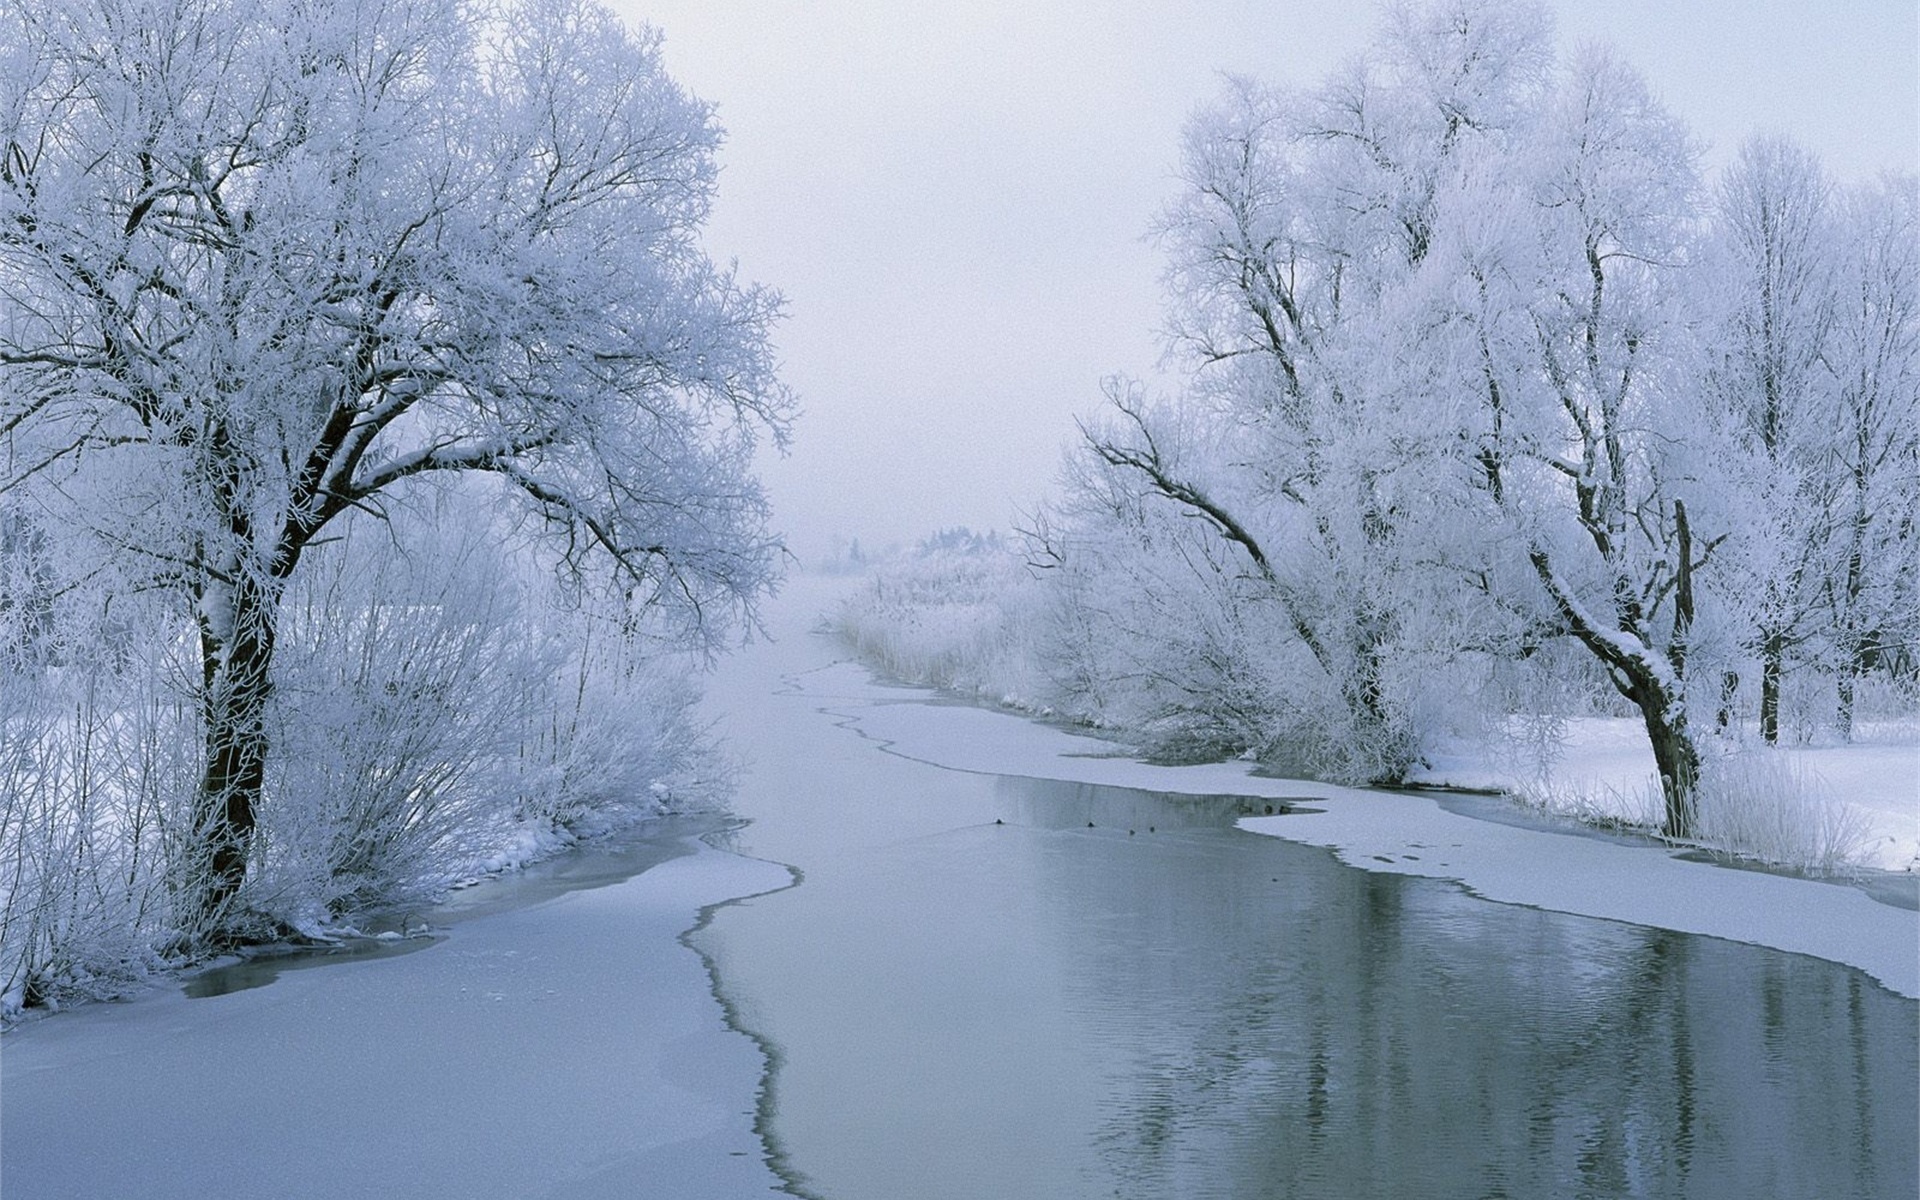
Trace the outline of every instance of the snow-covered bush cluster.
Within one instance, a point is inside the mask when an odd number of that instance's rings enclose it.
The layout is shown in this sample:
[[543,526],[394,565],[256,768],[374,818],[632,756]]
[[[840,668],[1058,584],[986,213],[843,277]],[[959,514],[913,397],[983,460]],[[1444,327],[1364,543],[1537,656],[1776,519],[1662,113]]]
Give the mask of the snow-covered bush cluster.
[[[503,567],[482,529],[453,527],[409,539],[373,520],[345,526],[340,547],[299,578],[287,599],[273,678],[265,798],[242,902],[256,935],[337,930],[371,909],[427,899],[451,886],[650,814],[717,802],[727,767],[696,711],[695,663],[669,643],[634,636],[591,596],[565,596],[535,555]],[[149,605],[139,627],[78,624],[62,605],[68,628],[25,638],[9,619],[15,654],[0,677],[0,988],[10,1007],[118,995],[193,946],[175,890],[193,857],[200,717],[192,692],[192,654],[178,645],[158,658],[130,652],[162,636]],[[86,648],[116,645],[124,652],[89,656]]]
[[[1820,874],[1841,875],[1853,872],[1866,857],[1873,832],[1866,812],[1843,802],[1827,782],[1793,758],[1761,749],[1708,759],[1696,797],[1696,837],[1705,847],[1743,859]],[[1648,828],[1659,824],[1662,796],[1651,782],[1623,787],[1607,784],[1572,786],[1544,781],[1526,790],[1524,800],[1537,809],[1607,827]]]
[[930,535],[909,551],[883,565],[830,617],[835,631],[865,660],[897,679],[951,689],[1003,704],[1044,706],[1039,688],[1045,685],[1034,669],[1036,623],[1028,609],[1042,599],[1020,557],[1017,543],[996,533],[978,534],[960,527]]
[[[624,637],[616,619],[588,604],[570,608],[538,572],[502,572],[485,539],[446,536],[410,548],[332,556],[305,577],[289,599],[274,691],[270,791],[276,801],[262,821],[257,877],[248,884],[251,907],[291,923],[325,922],[370,906],[420,899],[566,837],[594,833],[665,807],[709,802],[721,763],[694,712],[693,665],[685,655]],[[347,538],[389,537],[385,530],[351,529]]]
[[1704,843],[1762,861],[1829,874],[1843,874],[1859,862],[1871,832],[1861,811],[1844,804],[1820,777],[1776,755],[1755,753],[1721,758],[1710,763],[1700,786],[1698,836]]
[[[1851,736],[1862,718],[1914,712],[1920,696],[1920,186],[1911,175],[1842,186],[1810,154],[1779,138],[1754,138],[1714,180],[1700,175],[1694,140],[1633,69],[1600,49],[1560,55],[1544,8],[1519,0],[1435,0],[1391,7],[1371,50],[1316,86],[1277,87],[1237,78],[1187,126],[1179,192],[1154,229],[1167,256],[1168,354],[1186,373],[1169,398],[1116,378],[1018,556],[1033,567],[1001,622],[966,609],[994,646],[1027,644],[1047,683],[1020,687],[1063,713],[1128,729],[1160,754],[1249,754],[1275,766],[1343,781],[1405,781],[1440,741],[1597,713],[1636,719],[1654,759],[1658,804],[1646,820],[1675,838],[1717,836],[1772,856],[1787,833],[1753,826],[1770,802],[1719,804],[1715,796],[1785,794],[1792,780],[1729,782],[1722,756],[1740,743]],[[894,669],[917,670],[919,592],[883,582],[910,616],[877,633],[863,617],[860,645],[884,645]],[[1841,854],[1846,831],[1800,831],[1813,861]],[[929,680],[986,668],[943,665]]]
[[0,1016],[24,1003],[53,1003],[70,996],[101,997],[119,993],[160,963],[171,936],[167,870],[179,853],[182,800],[192,789],[197,765],[191,750],[192,707],[168,679],[168,664],[85,655],[81,644],[53,638],[44,627],[31,643],[20,636],[20,608],[0,606],[0,641],[12,649],[0,663]]

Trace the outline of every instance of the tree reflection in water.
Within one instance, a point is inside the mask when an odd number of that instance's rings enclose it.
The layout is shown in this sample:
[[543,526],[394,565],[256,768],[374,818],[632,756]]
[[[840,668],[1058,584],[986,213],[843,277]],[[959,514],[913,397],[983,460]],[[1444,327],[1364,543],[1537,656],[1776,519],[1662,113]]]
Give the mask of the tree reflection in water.
[[1915,1007],[1844,967],[1753,946],[1482,901],[1452,883],[1348,869],[1325,851],[1231,829],[1239,802],[1006,778],[997,793],[1023,824],[1068,832],[1094,822],[1096,833],[1034,842],[1035,920],[1054,922],[1076,1018],[1107,1054],[1100,1193],[1127,1196],[1742,1197],[1915,1195],[1920,1188]]

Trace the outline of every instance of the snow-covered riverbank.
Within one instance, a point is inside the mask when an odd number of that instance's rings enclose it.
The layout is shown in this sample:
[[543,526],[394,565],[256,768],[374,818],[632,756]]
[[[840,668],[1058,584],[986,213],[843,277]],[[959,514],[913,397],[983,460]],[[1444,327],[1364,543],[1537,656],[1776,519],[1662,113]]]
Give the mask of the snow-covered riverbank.
[[[1804,846],[1822,840],[1811,826],[1824,819],[1845,824],[1846,858],[1871,871],[1920,872],[1920,717],[1863,724],[1852,743],[1785,744],[1777,748],[1745,747],[1741,764],[1764,783],[1767,770],[1780,773],[1784,795],[1760,798],[1780,805],[1784,839]],[[1534,762],[1534,755],[1484,744],[1456,743],[1430,753],[1413,778],[1423,784],[1472,789],[1494,789],[1538,798],[1546,808],[1592,820],[1617,820],[1645,826],[1659,824],[1657,773],[1643,723],[1631,718],[1567,718],[1547,763]]]
[[1244,828],[1333,849],[1347,862],[1366,869],[1453,879],[1489,899],[1714,936],[1811,955],[1860,968],[1901,996],[1920,997],[1920,912],[1876,901],[1858,888],[1682,860],[1658,846],[1622,844],[1566,832],[1492,823],[1448,811],[1434,795],[1369,791],[1252,775],[1244,762],[1164,767],[1118,756],[1113,745],[1004,712],[949,704],[929,706],[935,692],[877,684],[862,666],[843,663],[805,677],[803,688],[826,703],[839,699],[856,729],[900,755],[956,769],[1198,794],[1226,794],[1309,801],[1318,812],[1246,819]]

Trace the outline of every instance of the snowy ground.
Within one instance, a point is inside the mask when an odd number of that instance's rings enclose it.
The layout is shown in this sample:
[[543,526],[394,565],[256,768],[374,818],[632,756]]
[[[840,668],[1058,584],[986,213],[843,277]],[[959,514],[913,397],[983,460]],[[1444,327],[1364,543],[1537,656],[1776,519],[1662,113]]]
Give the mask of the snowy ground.
[[[1465,788],[1488,788],[1523,794],[1534,791],[1563,805],[1576,801],[1590,814],[1632,819],[1631,797],[1648,795],[1657,775],[1643,725],[1635,719],[1576,718],[1566,722],[1564,742],[1552,760],[1545,790],[1527,755],[1501,752],[1497,747],[1459,745],[1429,756],[1429,767],[1415,776],[1418,782]],[[1856,742],[1848,745],[1788,745],[1775,750],[1745,750],[1746,754],[1766,756],[1797,772],[1833,800],[1853,810],[1861,824],[1860,865],[1881,871],[1920,871],[1920,740],[1911,721],[1862,726]]]
[[[1626,844],[1569,832],[1493,823],[1448,811],[1434,795],[1367,791],[1251,775],[1244,762],[1172,767],[1147,764],[1115,754],[1114,745],[1007,713],[969,707],[908,702],[935,698],[933,692],[876,684],[864,668],[849,662],[805,677],[807,692],[847,702],[840,711],[860,732],[904,756],[956,769],[1106,784],[1192,794],[1231,794],[1310,801],[1317,813],[1247,819],[1244,828],[1334,849],[1345,861],[1365,869],[1454,879],[1490,899],[1713,936],[1812,955],[1861,968],[1899,995],[1920,998],[1920,913],[1874,900],[1859,888],[1682,860],[1661,846]],[[1569,762],[1625,770],[1632,755],[1597,738]]]
[[764,1065],[757,1046],[727,1026],[700,959],[677,940],[702,905],[789,885],[785,869],[713,850],[690,836],[639,847],[641,874],[621,880],[619,868],[542,891],[542,873],[590,870],[608,851],[592,850],[455,895],[456,915],[433,915],[446,936],[414,953],[284,972],[268,986],[194,999],[177,990],[35,1020],[5,1036],[0,1124],[5,1196],[31,1198],[453,1196],[734,1198],[780,1192],[754,1128],[754,1099]]

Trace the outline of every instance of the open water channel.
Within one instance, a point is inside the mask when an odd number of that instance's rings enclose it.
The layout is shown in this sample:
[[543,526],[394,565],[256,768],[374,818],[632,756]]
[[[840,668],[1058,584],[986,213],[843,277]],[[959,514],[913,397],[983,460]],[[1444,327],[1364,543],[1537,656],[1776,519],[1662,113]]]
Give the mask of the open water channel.
[[798,865],[800,886],[724,907],[698,936],[734,1018],[772,1051],[765,1116],[778,1166],[801,1193],[823,1197],[1909,1197],[1920,1193],[1920,1008],[1853,969],[1756,946],[1479,900],[1451,882],[1355,870],[1324,850],[1234,828],[1233,821],[1267,803],[954,772],[899,758],[832,726],[872,700],[834,697],[798,673],[784,701],[811,718],[761,725],[761,738],[798,737],[742,788],[754,822],[738,834],[739,848]]
[[465,913],[431,915],[442,935],[414,953],[282,976],[198,983],[203,999],[171,997],[36,1023],[4,1043],[5,1195],[415,1195],[951,1197],[1890,1197],[1920,1195],[1920,1007],[1850,967],[1732,942],[1487,902],[1450,883],[1353,869],[1327,851],[1233,828],[1246,802],[957,772],[904,759],[861,737],[846,714],[863,704],[808,684],[833,650],[796,630],[727,666],[712,695],[746,761],[737,805],[746,824],[693,847],[681,826],[619,867],[588,870],[585,893],[534,880],[530,910],[465,899]]
[[1354,870],[1325,851],[1231,829],[1241,802],[1005,778],[978,781],[979,823],[879,846],[809,873],[802,887],[735,906],[702,935],[738,1019],[775,1049],[769,1124],[803,1193],[834,1197],[1907,1197],[1916,1191],[1915,1008],[1849,968],[1736,943],[1479,901],[1450,883]]

